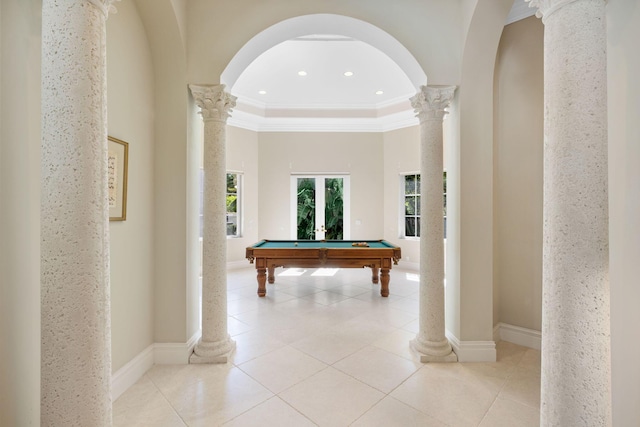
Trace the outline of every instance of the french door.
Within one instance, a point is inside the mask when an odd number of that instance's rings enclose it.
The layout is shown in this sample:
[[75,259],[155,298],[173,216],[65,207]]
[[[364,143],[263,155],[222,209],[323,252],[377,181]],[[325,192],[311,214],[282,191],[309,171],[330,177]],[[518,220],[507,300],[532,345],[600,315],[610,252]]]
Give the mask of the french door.
[[291,175],[291,192],[292,196],[291,205],[291,238],[298,240],[340,240],[349,239],[350,229],[349,212],[350,214],[349,203],[350,195],[348,175]]

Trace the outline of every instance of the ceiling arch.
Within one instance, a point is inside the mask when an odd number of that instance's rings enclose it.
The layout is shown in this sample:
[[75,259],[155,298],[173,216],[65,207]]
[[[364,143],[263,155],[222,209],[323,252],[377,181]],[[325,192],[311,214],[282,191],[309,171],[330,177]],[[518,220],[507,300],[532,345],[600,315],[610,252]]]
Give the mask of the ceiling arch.
[[[427,81],[427,76],[413,55],[394,37],[377,27],[364,21],[336,14],[314,14],[300,16],[282,21],[257,34],[236,53],[221,74],[220,81],[233,94],[238,96],[238,103],[228,124],[254,130],[287,131],[385,131],[415,125],[416,121],[409,100]],[[288,80],[298,63],[304,63],[317,72],[305,82]],[[345,62],[351,62],[357,77],[348,84],[337,69]],[[268,85],[276,92],[259,90],[262,84]],[[323,41],[317,44],[318,37]]]
[[404,72],[417,90],[422,85],[427,84],[427,76],[415,58],[404,46],[388,33],[373,25],[358,19],[334,14],[313,14],[287,19],[266,29],[255,36],[244,45],[231,60],[221,75],[220,82],[231,88],[245,69],[260,55],[280,43],[303,36],[318,34],[334,34],[353,38],[366,43],[378,49],[394,61]]

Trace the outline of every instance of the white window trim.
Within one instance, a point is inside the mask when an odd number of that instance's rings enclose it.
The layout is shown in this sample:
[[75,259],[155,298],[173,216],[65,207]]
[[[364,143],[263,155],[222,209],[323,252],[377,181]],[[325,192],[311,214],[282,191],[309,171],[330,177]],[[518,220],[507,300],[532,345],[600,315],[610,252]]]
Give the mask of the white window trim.
[[420,175],[420,171],[410,171],[408,172],[403,172],[399,174],[398,183],[399,192],[398,215],[398,231],[399,239],[418,241],[420,240],[420,237],[412,236],[406,236],[405,221],[406,216],[405,213],[405,184],[406,176],[413,175]]

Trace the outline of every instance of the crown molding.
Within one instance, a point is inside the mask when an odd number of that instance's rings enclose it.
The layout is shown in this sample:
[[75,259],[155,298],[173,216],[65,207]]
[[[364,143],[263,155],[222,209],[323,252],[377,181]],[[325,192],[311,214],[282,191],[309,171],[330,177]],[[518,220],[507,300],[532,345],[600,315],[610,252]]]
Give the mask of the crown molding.
[[412,107],[409,98],[400,97],[375,106],[361,105],[268,105],[252,99],[244,98],[239,99],[227,123],[232,126],[259,132],[385,132],[402,128],[414,126],[419,124]]
[[525,2],[525,0],[515,0],[511,10],[508,15],[506,20],[505,25],[509,25],[510,24],[529,17],[536,15],[537,8],[530,6],[530,3]]
[[352,117],[313,117],[271,116],[267,117],[236,109],[227,121],[228,125],[257,132],[385,132],[418,125],[419,122],[412,110],[407,110],[379,117],[356,116]]

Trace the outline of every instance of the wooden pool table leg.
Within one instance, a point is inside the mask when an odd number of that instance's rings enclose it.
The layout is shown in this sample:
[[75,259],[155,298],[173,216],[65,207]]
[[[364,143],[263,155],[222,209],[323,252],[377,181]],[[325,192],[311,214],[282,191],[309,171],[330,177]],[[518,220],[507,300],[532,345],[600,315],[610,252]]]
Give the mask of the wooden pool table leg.
[[259,297],[263,297],[266,296],[266,273],[267,269],[265,268],[257,268],[257,273],[258,289],[257,293]]
[[268,267],[268,283],[273,284],[275,280],[274,272],[275,268],[273,265]]
[[388,297],[389,293],[389,284],[390,278],[389,269],[387,268],[381,268],[381,275],[380,273],[381,279],[381,296],[384,297]]
[[371,267],[372,271],[372,283],[377,284],[378,284],[379,280],[379,268],[373,266]]

